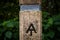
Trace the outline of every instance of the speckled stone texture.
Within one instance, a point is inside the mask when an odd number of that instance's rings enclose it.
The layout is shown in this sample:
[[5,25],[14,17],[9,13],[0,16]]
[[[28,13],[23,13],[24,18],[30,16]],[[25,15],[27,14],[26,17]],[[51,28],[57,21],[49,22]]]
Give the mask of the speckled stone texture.
[[19,0],[19,4],[41,4],[41,0]]
[[[43,40],[41,39],[42,33],[42,16],[41,11],[20,11],[19,15],[19,19],[20,23],[19,21],[20,26],[19,28],[20,30],[19,29],[20,35],[20,40]],[[35,29],[37,33],[36,34],[33,30],[32,35],[33,36],[30,36],[30,32],[26,33],[26,32],[29,27],[29,25],[32,23],[33,24]]]

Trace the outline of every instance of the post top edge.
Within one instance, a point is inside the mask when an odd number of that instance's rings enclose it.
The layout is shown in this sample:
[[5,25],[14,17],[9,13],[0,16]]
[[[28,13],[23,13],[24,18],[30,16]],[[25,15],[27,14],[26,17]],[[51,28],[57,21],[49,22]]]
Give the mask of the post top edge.
[[19,0],[19,4],[22,5],[36,5],[34,4],[40,5],[41,4],[41,0]]

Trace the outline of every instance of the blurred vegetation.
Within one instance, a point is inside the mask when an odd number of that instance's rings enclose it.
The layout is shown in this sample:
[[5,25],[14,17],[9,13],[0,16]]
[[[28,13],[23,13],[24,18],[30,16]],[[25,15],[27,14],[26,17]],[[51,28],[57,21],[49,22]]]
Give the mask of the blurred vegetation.
[[43,25],[42,36],[42,40],[60,40],[60,2],[59,4],[60,1],[58,0],[42,0],[42,21],[43,19],[42,24],[43,24],[42,27]]
[[[0,0],[0,40],[19,40],[19,0]],[[42,36],[42,40],[60,40],[60,4],[58,0],[42,0],[42,21],[43,19],[42,24],[43,24],[42,27],[43,25]]]
[[0,40],[19,40],[19,17],[18,19],[19,15],[19,0],[0,0]]

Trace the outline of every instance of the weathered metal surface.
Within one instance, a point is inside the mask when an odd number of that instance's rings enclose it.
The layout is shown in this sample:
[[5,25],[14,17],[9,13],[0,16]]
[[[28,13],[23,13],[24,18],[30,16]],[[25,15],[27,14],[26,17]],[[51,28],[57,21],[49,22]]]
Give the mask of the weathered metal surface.
[[[19,15],[20,19],[19,17],[20,23],[19,21],[20,25],[20,28],[19,26],[20,31],[19,29],[20,35],[20,40],[41,40],[42,27],[42,19],[41,21],[42,17],[41,19],[42,15],[41,17],[41,11],[20,11]],[[28,31],[28,29],[29,29],[29,30]]]
[[41,4],[41,0],[19,0],[19,4]]
[[21,11],[28,10],[34,10],[38,11],[41,10],[41,6],[39,5],[20,5],[20,11],[23,10]]

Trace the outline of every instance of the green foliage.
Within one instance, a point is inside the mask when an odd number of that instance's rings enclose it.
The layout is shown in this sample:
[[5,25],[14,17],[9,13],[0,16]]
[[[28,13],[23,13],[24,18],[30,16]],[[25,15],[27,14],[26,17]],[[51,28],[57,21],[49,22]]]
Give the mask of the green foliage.
[[42,36],[42,40],[60,40],[59,36],[60,38],[60,13],[59,15],[55,15],[51,16],[48,12],[43,11],[42,13],[43,13],[42,19],[43,17],[42,25],[43,23],[42,27],[43,26]]
[[60,40],[60,2],[59,4],[60,1],[56,0],[42,0],[42,16],[43,20],[42,23],[43,24],[42,27],[43,25],[42,29],[43,27],[42,32],[42,40]]
[[19,0],[0,0],[0,40],[19,40],[19,3],[18,5]]
[[15,19],[15,18],[11,20],[5,21],[2,23],[1,22],[0,29],[0,37],[2,37],[1,40],[4,38],[4,40],[8,40],[6,39],[11,40],[11,39],[16,40],[14,39],[18,40],[19,36],[19,23],[18,19]]
[[53,22],[53,18],[49,16],[52,16],[47,12],[44,11],[43,14],[43,31],[42,36],[43,40],[51,40],[48,38],[53,38],[55,34],[50,28],[51,26],[52,28]]
[[12,37],[12,33],[9,31],[8,30],[5,34],[5,37],[10,38]]

